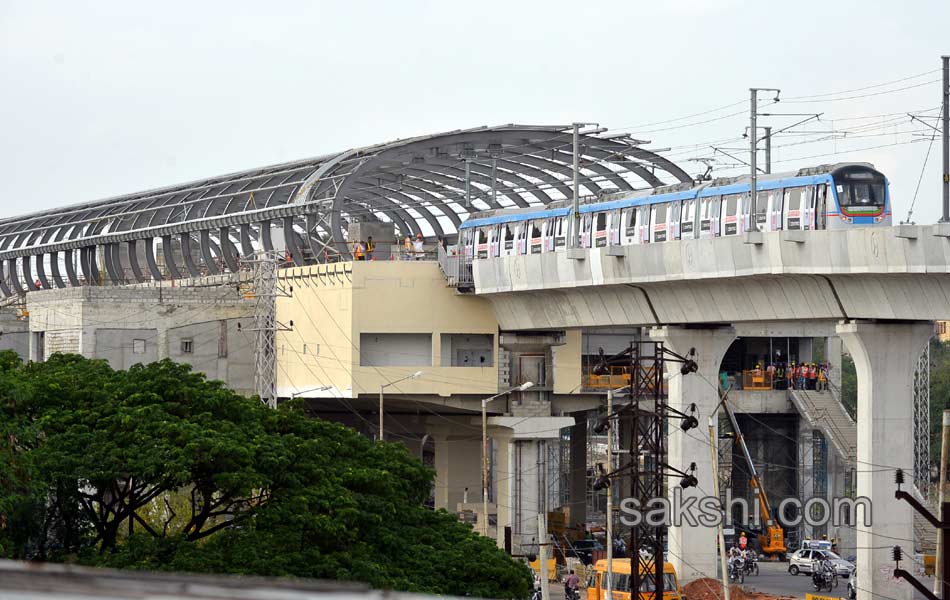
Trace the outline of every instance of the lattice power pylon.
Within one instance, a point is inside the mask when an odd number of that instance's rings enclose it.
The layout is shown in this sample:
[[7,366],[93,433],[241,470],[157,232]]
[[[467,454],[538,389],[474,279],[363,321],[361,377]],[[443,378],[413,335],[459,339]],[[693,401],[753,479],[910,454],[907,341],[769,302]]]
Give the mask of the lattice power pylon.
[[[667,419],[680,419],[683,431],[697,427],[696,408],[693,404],[686,414],[667,405],[664,384],[665,366],[669,363],[681,364],[680,374],[684,376],[696,372],[698,366],[695,360],[677,354],[665,348],[661,342],[632,342],[627,350],[611,357],[604,357],[601,350],[601,360],[594,373],[606,372],[613,366],[625,366],[630,376],[629,402],[612,415],[626,432],[625,439],[629,441],[628,463],[611,473],[602,473],[594,487],[602,489],[610,484],[610,478],[625,474],[630,478],[629,497],[637,499],[640,507],[649,507],[652,500],[666,496],[666,477],[680,477],[680,484],[683,488],[696,486],[695,465],[669,465],[667,461]],[[645,583],[648,589],[655,590],[657,599],[663,596],[664,584],[662,564],[666,545],[667,529],[665,524],[650,524],[643,518],[639,524],[631,527],[629,548],[631,564],[630,589],[639,591]],[[605,417],[598,421],[595,432],[602,433],[611,426],[610,420]]]
[[262,402],[272,408],[277,408],[276,375],[276,332],[281,331],[289,331],[293,324],[289,323],[290,327],[282,325],[276,319],[276,299],[280,296],[290,296],[279,283],[278,268],[284,254],[274,251],[258,251],[253,258],[242,259],[243,266],[250,271],[250,287],[242,290],[244,297],[248,299],[254,298],[254,327],[245,330],[255,332],[256,336],[254,351],[255,357],[255,369],[254,374],[255,390]]
[[931,461],[930,452],[930,372],[931,368],[930,343],[928,342],[918,359],[918,363],[914,378],[914,482],[918,489],[925,498],[929,498]]

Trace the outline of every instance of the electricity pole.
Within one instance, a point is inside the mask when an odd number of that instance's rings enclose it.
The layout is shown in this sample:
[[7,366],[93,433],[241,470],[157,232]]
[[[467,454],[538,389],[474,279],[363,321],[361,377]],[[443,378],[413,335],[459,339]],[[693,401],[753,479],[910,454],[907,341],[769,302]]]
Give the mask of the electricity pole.
[[943,180],[942,184],[943,190],[943,213],[941,222],[950,222],[950,55],[942,55],[943,87],[942,116],[942,144]]
[[579,239],[580,234],[579,229],[580,225],[579,204],[579,131],[580,123],[575,122],[573,125],[573,175],[572,198],[573,224],[571,236],[571,248],[575,249],[580,247]]
[[756,215],[757,193],[757,144],[758,140],[757,131],[757,91],[772,91],[776,92],[775,101],[778,101],[780,90],[776,88],[750,88],[750,171],[751,175],[750,190],[750,222],[748,231],[753,232],[758,230]]

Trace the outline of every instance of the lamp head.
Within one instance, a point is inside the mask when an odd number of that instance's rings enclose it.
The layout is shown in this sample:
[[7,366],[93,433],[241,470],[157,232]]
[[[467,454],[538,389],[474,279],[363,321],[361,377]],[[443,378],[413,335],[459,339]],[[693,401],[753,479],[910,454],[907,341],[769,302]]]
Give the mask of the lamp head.
[[534,383],[529,381],[522,384],[518,387],[518,391],[523,391],[527,390],[531,388],[535,385]]
[[411,379],[416,379],[420,378],[423,374],[423,372],[421,371],[417,371],[410,376]]

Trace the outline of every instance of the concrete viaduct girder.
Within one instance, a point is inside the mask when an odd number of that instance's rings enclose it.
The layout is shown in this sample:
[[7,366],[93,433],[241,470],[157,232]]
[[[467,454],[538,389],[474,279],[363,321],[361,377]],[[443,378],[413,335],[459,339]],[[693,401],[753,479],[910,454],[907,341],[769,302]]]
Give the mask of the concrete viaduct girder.
[[745,243],[741,236],[622,247],[622,256],[609,256],[607,247],[589,250],[585,260],[568,259],[566,251],[477,261],[473,265],[476,293],[492,302],[501,328],[514,330],[609,326],[729,323],[754,321],[835,320],[883,320],[926,321],[950,318],[950,241],[941,225],[915,227],[911,238],[902,228],[875,228],[807,232],[803,242],[789,241],[783,232],[762,234],[762,244]]

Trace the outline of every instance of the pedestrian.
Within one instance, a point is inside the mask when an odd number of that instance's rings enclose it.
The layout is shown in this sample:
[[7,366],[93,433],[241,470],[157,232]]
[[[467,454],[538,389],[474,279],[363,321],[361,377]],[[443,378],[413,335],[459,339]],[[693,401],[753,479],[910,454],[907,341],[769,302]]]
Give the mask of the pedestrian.
[[404,260],[408,260],[412,258],[413,247],[412,240],[409,236],[405,236],[403,244],[404,256],[403,255]]
[[796,373],[796,378],[797,380],[796,385],[796,389],[801,390],[805,390],[805,376],[806,370],[805,363],[800,363],[797,368]]
[[819,368],[817,379],[817,390],[822,392],[827,391],[828,387],[827,382],[827,375],[826,368],[823,363]]
[[365,247],[364,242],[360,241],[355,241],[353,248],[353,256],[356,261],[365,261]]
[[796,362],[791,362],[787,371],[788,389],[794,390],[796,381]]
[[776,370],[775,380],[776,382],[776,389],[781,390],[786,388],[785,366],[784,363],[779,363]]
[[776,377],[777,369],[774,363],[770,362],[766,370],[768,377],[768,381],[769,385],[772,389],[776,389]]
[[423,260],[425,256],[424,241],[423,235],[417,232],[415,241],[413,243],[413,251],[415,260]]
[[368,236],[366,243],[366,252],[367,260],[373,260],[373,253],[375,249],[375,243],[373,240],[372,236]]

